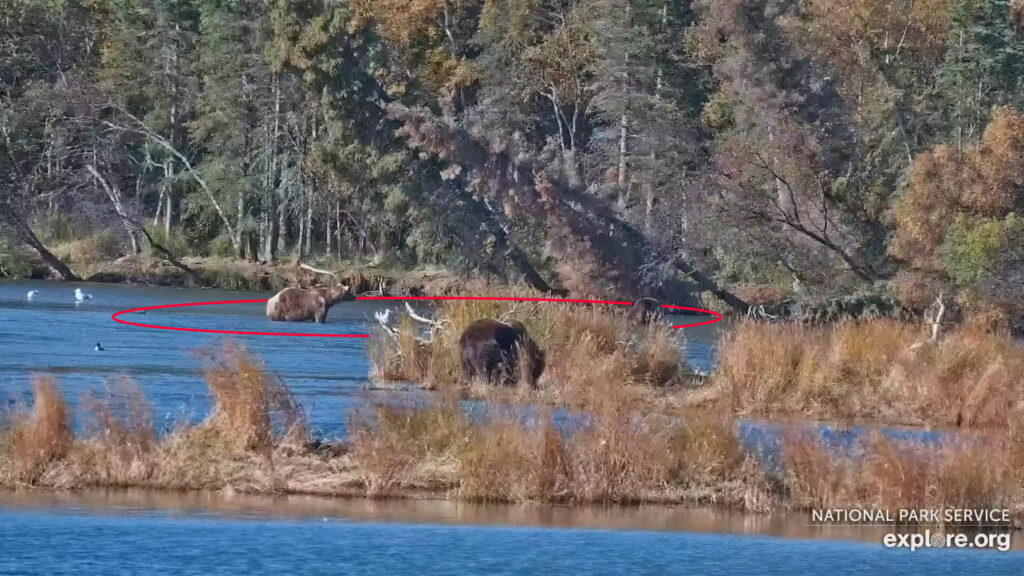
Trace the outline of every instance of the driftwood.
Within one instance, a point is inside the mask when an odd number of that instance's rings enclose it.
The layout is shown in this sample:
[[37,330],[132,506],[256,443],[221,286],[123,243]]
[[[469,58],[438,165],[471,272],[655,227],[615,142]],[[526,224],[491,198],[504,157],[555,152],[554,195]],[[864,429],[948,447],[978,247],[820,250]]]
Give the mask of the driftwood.
[[[437,332],[445,329],[446,322],[433,320],[420,315],[414,310],[410,304],[406,302],[405,305],[408,316],[415,321],[429,326],[429,338],[417,337],[416,342],[426,345],[430,345],[433,341]],[[393,338],[397,339],[399,332],[397,328],[391,323],[392,311],[390,308],[382,312],[378,311],[373,314],[375,318],[388,335]]]
[[746,318],[757,319],[777,320],[779,316],[768,314],[763,304],[756,306],[750,306],[747,311]]
[[299,262],[298,265],[300,268],[305,270],[320,274],[329,275],[337,278],[337,274],[326,270],[319,269],[304,263]]
[[392,309],[387,309],[382,312],[378,311],[374,312],[374,316],[382,328],[393,338],[397,338],[399,332],[395,327],[391,325],[390,320]]

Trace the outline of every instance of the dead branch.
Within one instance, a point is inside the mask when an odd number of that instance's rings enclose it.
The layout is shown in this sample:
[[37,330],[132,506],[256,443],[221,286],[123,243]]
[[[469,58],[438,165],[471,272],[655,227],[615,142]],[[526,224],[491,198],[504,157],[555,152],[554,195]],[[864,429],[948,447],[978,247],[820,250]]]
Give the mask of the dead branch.
[[414,320],[422,323],[427,324],[433,327],[441,327],[442,323],[422,316],[418,315],[412,307],[407,301],[405,305],[407,311],[410,317]]
[[298,266],[302,269],[316,273],[321,274],[334,276],[336,279],[338,276],[336,273],[316,268],[304,263],[299,262]]
[[101,185],[114,203],[118,214],[125,224],[132,239],[133,247],[136,243],[133,232],[138,231],[142,233],[151,247],[164,255],[169,263],[190,275],[197,284],[201,284],[202,280],[198,273],[177,259],[167,248],[155,241],[144,225],[128,216],[121,206],[119,190],[107,182],[93,165],[87,165],[86,168]]
[[120,190],[117,186],[109,183],[92,164],[87,164],[86,169],[101,186],[113,205],[116,213],[121,219],[130,239],[132,252],[139,255],[140,251],[136,228],[129,217],[124,207],[123,201]]
[[208,184],[194,167],[188,157],[180,151],[167,139],[152,129],[140,119],[124,110],[118,110],[134,122],[135,127],[115,124],[101,119],[100,122],[115,130],[134,133],[144,136],[163,148],[170,154],[178,159],[187,172],[202,189],[229,233],[229,237],[236,252],[240,249],[234,227],[224,212]]
[[498,320],[502,322],[506,322],[510,318],[514,317],[519,308],[522,303],[517,301],[513,305],[510,310],[499,316]]
[[924,314],[924,318],[930,329],[930,339],[913,344],[909,349],[915,350],[930,342],[933,344],[937,343],[940,337],[942,321],[946,311],[946,307],[944,303],[944,293],[941,292],[934,303],[928,307]]
[[931,340],[933,343],[938,341],[942,324],[942,320],[946,311],[943,297],[944,295],[941,291],[935,302],[929,309],[931,313],[926,317],[929,321],[931,334]]
[[388,334],[393,338],[397,339],[399,332],[390,322],[390,318],[392,310],[390,309],[385,309],[387,310],[374,312],[374,317],[385,331]]
[[779,316],[768,314],[763,304],[758,306],[752,306],[748,309],[747,314],[747,318],[755,318],[765,320],[777,320]]

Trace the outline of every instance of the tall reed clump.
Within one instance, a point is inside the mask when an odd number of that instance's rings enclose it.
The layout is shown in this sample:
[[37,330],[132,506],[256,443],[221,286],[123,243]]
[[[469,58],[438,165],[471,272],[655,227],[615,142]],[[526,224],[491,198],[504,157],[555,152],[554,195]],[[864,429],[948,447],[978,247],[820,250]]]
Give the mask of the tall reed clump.
[[30,484],[35,483],[49,464],[63,458],[69,452],[73,439],[68,408],[52,376],[33,375],[32,380],[34,397],[32,411],[13,414],[8,428],[0,436],[0,459],[7,461],[0,467],[0,483],[5,485]]
[[572,496],[572,471],[566,444],[548,415],[524,423],[509,415],[497,415],[474,430],[457,449],[459,467],[457,471],[458,493],[461,498],[478,501],[528,502],[545,501],[564,501]]
[[515,502],[590,502],[613,503],[703,500],[743,505],[749,464],[731,425],[709,419],[689,421],[663,417],[641,417],[627,410],[604,413],[575,424],[559,423],[549,411],[534,412],[498,407],[469,418],[459,403],[451,398],[424,406],[376,406],[374,418],[364,421],[352,436],[350,454],[357,469],[365,472],[364,485],[370,494],[429,488],[454,490],[461,499]]
[[349,445],[352,458],[358,463],[359,475],[369,495],[383,495],[400,488],[442,489],[450,486],[452,472],[458,464],[457,452],[472,428],[468,418],[462,413],[457,398],[449,396],[428,405],[414,405],[397,403],[373,405],[371,414],[355,412],[349,422],[350,435]]
[[277,377],[267,371],[261,361],[249,353],[243,345],[231,340],[225,340],[217,347],[200,350],[198,354],[204,363],[203,376],[213,400],[213,411],[201,429],[215,435],[229,447],[237,451],[270,453],[284,441],[308,442],[308,436],[303,412],[289,391]]
[[[608,307],[550,303],[468,300],[442,301],[430,315],[438,323],[427,336],[427,327],[402,313],[396,325],[397,335],[382,333],[375,336],[370,349],[374,376],[379,379],[423,382],[428,388],[467,392],[479,396],[504,395],[503,391],[472,385],[462,374],[458,340],[461,333],[471,322],[481,318],[514,319],[524,323],[530,335],[546,353],[546,366],[540,398],[557,403],[579,406],[590,406],[605,396],[606,389],[631,389],[636,399],[642,399],[654,388],[681,383],[685,379],[686,367],[681,357],[682,339],[666,325],[639,326],[627,319],[624,310]],[[466,288],[466,293],[508,297],[538,297],[537,293],[521,288],[494,288],[478,286]]]
[[744,323],[719,343],[719,365],[713,380],[713,398],[743,414],[771,417],[855,418],[930,425],[1004,426],[1011,413],[1018,413],[1024,401],[1024,352],[1010,337],[966,328],[955,329],[933,344],[918,326],[893,320],[875,320],[864,322],[845,322],[833,327],[814,327],[797,324]]
[[119,378],[107,384],[102,392],[92,391],[82,396],[80,406],[84,419],[84,439],[75,442],[63,472],[63,478],[55,479],[56,484],[68,487],[83,484],[109,486],[142,485],[151,481],[160,460],[155,454],[159,446],[154,428],[152,407],[137,384],[128,378]]
[[[0,486],[23,484],[66,489],[88,487],[151,487],[165,489],[220,489],[230,486],[236,490],[279,491],[290,476],[322,477],[324,471],[313,465],[303,413],[285,386],[239,344],[227,340],[221,346],[202,350],[203,372],[214,406],[207,420],[197,425],[182,425],[158,439],[153,426],[152,408],[137,385],[124,378],[109,383],[104,391],[83,395],[80,408],[83,425],[80,438],[73,437],[67,408],[51,377],[34,378],[35,401],[32,413],[17,413],[0,437]],[[289,465],[284,473],[276,466],[302,457],[309,460]]]
[[953,440],[937,445],[924,445],[893,441],[876,434],[866,437],[849,453],[839,453],[826,447],[819,438],[804,433],[784,437],[782,449],[783,482],[791,505],[796,508],[867,508],[895,510],[902,509],[1005,509],[1024,497],[1024,489],[1019,482],[1021,465],[1014,458],[1015,445],[1003,434],[981,435]]

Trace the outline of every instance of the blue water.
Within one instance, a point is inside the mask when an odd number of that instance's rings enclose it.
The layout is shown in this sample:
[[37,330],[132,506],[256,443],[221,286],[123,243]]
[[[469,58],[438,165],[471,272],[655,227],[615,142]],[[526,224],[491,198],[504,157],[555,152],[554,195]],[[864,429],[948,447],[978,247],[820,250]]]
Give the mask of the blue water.
[[[722,574],[810,575],[959,574],[1024,575],[1024,553],[953,550],[891,551],[877,543],[781,538],[768,535],[701,533],[695,531],[745,532],[763,519],[742,519],[722,528],[699,521],[677,533],[663,523],[670,509],[658,508],[656,512],[604,511],[604,528],[509,526],[466,513],[470,506],[457,503],[458,519],[417,510],[397,517],[379,513],[359,514],[325,500],[307,502],[301,517],[278,516],[273,505],[265,509],[246,500],[227,513],[189,504],[173,509],[102,502],[88,507],[72,501],[17,503],[13,493],[0,496],[0,574],[211,574]],[[99,389],[112,374],[128,375],[140,384],[163,425],[204,418],[210,405],[193,350],[216,342],[220,336],[139,329],[114,323],[109,315],[126,308],[184,302],[266,298],[268,294],[81,284],[95,298],[76,307],[72,295],[75,285],[32,282],[0,282],[0,399],[27,399],[29,371],[52,373],[71,402],[90,389]],[[347,413],[366,395],[402,399],[402,393],[369,390],[364,340],[304,338],[238,337],[293,389],[317,432],[326,435],[343,435]],[[268,323],[259,304],[157,311],[136,318],[143,323],[253,331],[363,333],[372,329],[374,304],[348,303],[331,311],[327,325]],[[770,462],[783,430],[772,424],[742,421],[739,431],[747,447]],[[705,371],[712,367],[714,332],[689,331],[686,357]],[[863,429],[815,428],[827,445],[847,451]],[[912,440],[934,440],[935,432],[896,431]],[[556,417],[569,424],[584,416],[557,411]],[[25,302],[25,292],[35,287],[43,292],[35,302]],[[557,509],[546,508],[531,518],[558,516]],[[94,352],[95,342],[102,342],[106,352]],[[469,411],[485,409],[467,402]]]
[[870,434],[876,434],[887,440],[917,446],[935,446],[951,440],[962,441],[965,437],[962,433],[954,434],[948,431],[912,428],[900,428],[881,426],[839,426],[828,423],[806,422],[781,424],[763,421],[739,420],[737,432],[742,445],[759,459],[768,471],[781,472],[781,449],[784,438],[787,434],[800,434],[819,440],[825,448],[832,453],[846,457],[857,458],[863,446],[863,441],[869,439]]
[[681,574],[798,576],[824,574],[835,576],[927,575],[932,576],[982,574],[993,576],[1024,574],[1024,553],[941,549],[910,552],[886,549],[879,544],[836,541],[783,539],[768,536],[465,525],[354,522],[343,518],[303,519],[235,518],[212,514],[145,511],[108,515],[75,509],[29,511],[0,508],[0,575],[37,575],[91,574],[111,576],[135,574],[218,575],[342,574],[346,575],[385,574],[532,575],[536,574],[653,575]]
[[[196,422],[206,417],[211,405],[194,350],[218,343],[224,336],[209,334],[147,329],[114,323],[110,315],[121,310],[174,303],[266,299],[273,294],[105,284],[0,281],[0,403],[29,400],[30,372],[53,373],[72,406],[86,391],[102,389],[108,379],[121,374],[136,380],[153,406],[157,425],[166,430],[183,421]],[[365,339],[235,336],[238,340],[263,358],[269,368],[280,376],[302,405],[315,434],[334,437],[344,435],[346,419],[353,406],[367,398],[395,397],[394,391],[371,390]],[[345,302],[331,309],[326,324],[269,322],[262,303],[166,309],[121,316],[125,320],[154,325],[261,332],[367,334],[375,330],[374,311],[397,303]],[[687,330],[686,359],[697,367],[708,371],[713,365],[715,328],[710,326]],[[95,297],[79,305],[73,301],[76,286]],[[42,292],[33,302],[26,301],[26,292],[34,288]],[[93,351],[98,341],[106,351]]]

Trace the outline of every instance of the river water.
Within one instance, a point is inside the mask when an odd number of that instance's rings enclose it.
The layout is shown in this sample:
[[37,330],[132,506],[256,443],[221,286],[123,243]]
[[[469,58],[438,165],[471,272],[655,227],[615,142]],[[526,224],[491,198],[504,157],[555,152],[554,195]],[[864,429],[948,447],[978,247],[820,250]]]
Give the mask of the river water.
[[93,574],[107,576],[162,573],[182,575],[379,574],[533,575],[538,574],[652,575],[687,574],[715,575],[852,576],[912,575],[957,576],[972,574],[1018,576],[1024,572],[1024,553],[941,549],[910,551],[884,549],[879,533],[860,531],[846,540],[822,540],[845,536],[812,532],[793,519],[685,509],[601,508],[568,509],[521,506],[486,506],[448,502],[380,502],[342,499],[227,497],[204,495],[88,495],[35,494],[23,495],[0,494],[0,574],[34,575]]
[[[717,511],[666,508],[565,508],[508,506],[491,507],[447,502],[377,502],[364,500],[129,493],[0,493],[0,574],[390,574],[819,574],[826,565],[831,575],[926,574],[1024,574],[1024,554],[963,550],[893,551],[880,546],[881,532],[857,528],[808,528],[806,518],[755,516]],[[26,282],[0,282],[0,402],[28,401],[30,372],[53,373],[70,402],[116,375],[128,375],[141,386],[165,429],[182,420],[198,421],[208,413],[209,401],[193,350],[218,342],[219,335],[144,329],[115,323],[109,317],[119,310],[163,304],[267,298],[270,294],[92,284]],[[346,413],[366,396],[402,394],[370,388],[364,339],[239,336],[295,392],[315,431],[327,436],[343,436]],[[195,328],[278,332],[369,333],[381,303],[345,302],[331,311],[327,325],[269,323],[260,303],[168,309],[128,318],[143,323]],[[689,328],[684,356],[694,365],[707,371],[713,364],[716,327]],[[73,293],[78,286],[94,298],[76,306]],[[25,292],[38,289],[41,293],[29,303]]]
[[[87,390],[99,390],[113,377],[125,374],[137,382],[153,405],[158,426],[165,430],[182,421],[194,422],[207,416],[209,400],[194,350],[217,343],[223,335],[148,329],[115,323],[110,316],[121,310],[168,304],[270,298],[271,293],[240,292],[100,284],[18,281],[0,283],[0,403],[28,400],[30,372],[54,374],[64,394],[73,405]],[[260,336],[233,336],[263,358],[269,368],[282,378],[305,409],[313,431],[322,436],[342,436],[346,417],[354,403],[375,395],[395,395],[394,391],[373,391],[368,380],[369,365],[366,355],[367,339]],[[151,325],[258,332],[367,334],[376,328],[372,312],[398,303],[364,301],[340,303],[331,310],[326,324],[269,322],[262,303],[172,308],[125,315],[120,318]],[[686,359],[705,371],[712,367],[715,326],[687,329]],[[80,305],[75,303],[75,287],[94,296]],[[29,290],[41,291],[31,302],[25,297]],[[105,349],[101,353],[93,350],[98,342]]]

